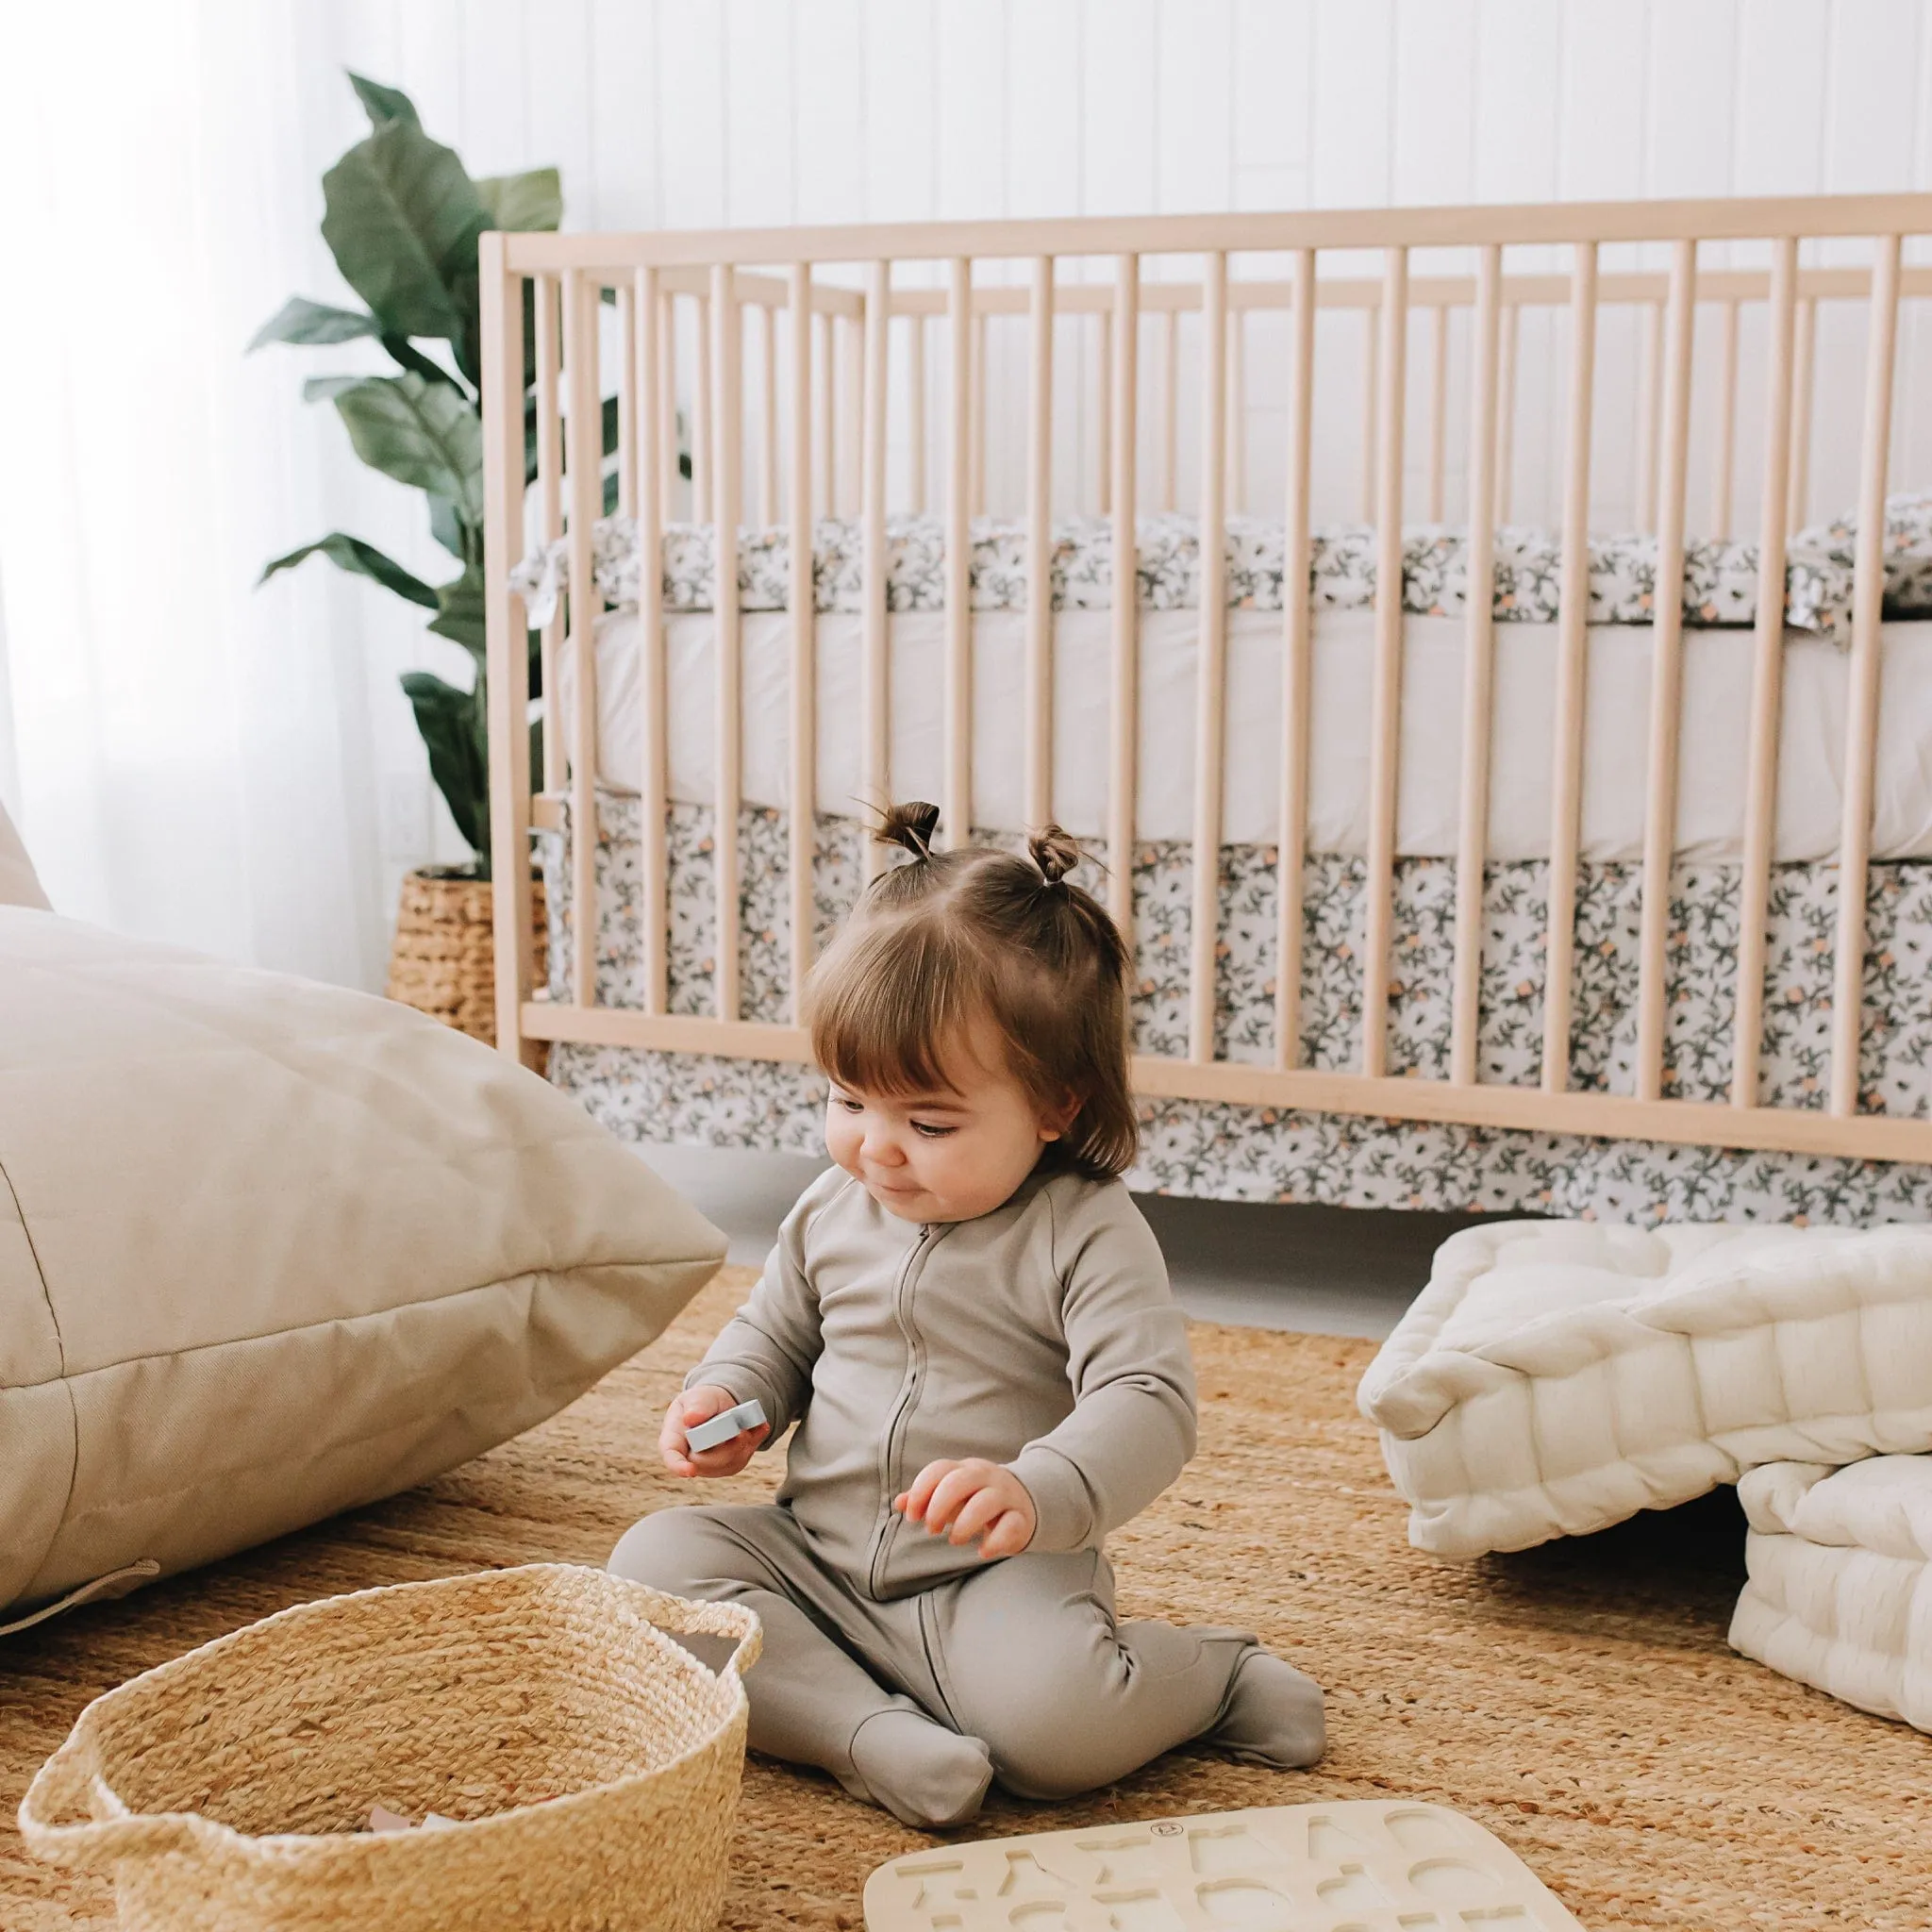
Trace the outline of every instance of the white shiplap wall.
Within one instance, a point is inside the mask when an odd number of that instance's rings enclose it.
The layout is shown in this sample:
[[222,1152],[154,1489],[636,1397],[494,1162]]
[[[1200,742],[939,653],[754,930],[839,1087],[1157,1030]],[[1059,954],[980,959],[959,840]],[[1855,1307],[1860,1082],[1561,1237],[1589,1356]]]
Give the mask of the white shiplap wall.
[[[430,126],[481,174],[554,161],[563,170],[569,227],[604,228],[1455,202],[1839,192],[1932,187],[1932,8],[1924,0],[354,0],[332,10],[341,60],[409,89]],[[1562,343],[1557,318],[1526,317],[1516,468],[1519,515],[1546,513],[1555,480]],[[1848,501],[1858,371],[1857,318],[1823,319],[1813,502]],[[1325,318],[1317,510],[1347,515],[1357,501],[1356,342]],[[1251,325],[1248,490],[1260,509],[1275,490],[1280,404],[1265,320]],[[1932,476],[1932,414],[1924,371],[1932,330],[1911,318],[1895,476]],[[399,701],[384,724],[391,858],[409,859],[414,748]],[[1598,522],[1628,515],[1628,412],[1603,412]],[[1637,340],[1630,317],[1610,315],[1603,329],[1604,383],[1630,381]],[[1074,380],[1064,381],[1060,459],[1092,460]],[[1017,489],[1018,449],[994,433],[991,472],[995,507]],[[1746,402],[1736,501],[1755,504],[1750,403]],[[1740,369],[1743,396],[1755,399],[1762,355],[1747,323]],[[405,617],[385,647],[399,660],[418,647]],[[1020,363],[994,342],[992,384]],[[1451,405],[1451,461],[1459,460],[1459,410]],[[1692,505],[1707,501],[1708,479],[1692,474]]]

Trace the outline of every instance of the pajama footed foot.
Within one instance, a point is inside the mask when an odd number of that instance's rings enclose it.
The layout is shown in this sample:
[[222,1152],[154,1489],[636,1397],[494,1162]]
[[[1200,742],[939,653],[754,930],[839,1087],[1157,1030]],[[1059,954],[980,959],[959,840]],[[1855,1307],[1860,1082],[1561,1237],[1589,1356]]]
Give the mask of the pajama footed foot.
[[1323,1756],[1325,1740],[1323,1690],[1311,1678],[1264,1650],[1255,1649],[1238,1666],[1222,1718],[1205,1740],[1238,1757],[1285,1771],[1312,1766]]
[[993,1774],[988,1747],[976,1738],[965,1737],[912,1710],[894,1708],[876,1712],[861,1724],[849,1747],[855,1775],[840,1780],[852,1794],[878,1804],[904,1824],[918,1829],[938,1830],[964,1824],[977,1815]]

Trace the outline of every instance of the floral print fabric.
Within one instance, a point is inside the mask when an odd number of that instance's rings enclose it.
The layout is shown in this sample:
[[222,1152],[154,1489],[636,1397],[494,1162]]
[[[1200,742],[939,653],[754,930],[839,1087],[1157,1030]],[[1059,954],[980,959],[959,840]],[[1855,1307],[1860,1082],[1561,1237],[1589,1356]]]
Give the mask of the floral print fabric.
[[[1134,1186],[1203,1197],[1655,1219],[1865,1222],[1932,1219],[1932,1168],[1147,1098]],[[625,1139],[817,1151],[824,1084],[798,1065],[558,1043],[550,1076]],[[1932,864],[1895,863],[1871,868],[1860,1077],[1861,1106],[1899,1117],[1932,1115]],[[1822,1108],[1828,1076],[1836,867],[1792,863],[1773,868],[1760,1091],[1766,1105]],[[1723,1101],[1730,1079],[1740,876],[1735,864],[1682,864],[1671,881],[1666,1093]],[[1630,1091],[1633,1084],[1641,868],[1620,863],[1583,866],[1578,890],[1570,1080],[1581,1091]],[[1541,1077],[1547,867],[1529,860],[1486,867],[1479,1063],[1485,1082],[1533,1087]],[[1389,1072],[1442,1078],[1449,1067],[1455,864],[1417,858],[1396,866],[1388,1039]],[[1340,1072],[1359,1068],[1365,869],[1359,858],[1312,855],[1304,860],[1303,1064]],[[1266,846],[1224,847],[1219,884],[1217,1053],[1236,1061],[1274,1061],[1276,853]],[[1142,844],[1132,855],[1137,973],[1133,1008],[1140,1052],[1186,1053],[1191,884],[1191,850],[1178,841]],[[741,969],[744,1018],[789,1021],[788,831],[783,814],[749,807],[741,814]],[[668,1006],[675,1013],[711,1012],[716,950],[708,808],[674,806],[667,815],[671,887]],[[599,1002],[640,1006],[640,801],[600,791],[595,936]],[[858,894],[861,829],[850,819],[821,815],[815,827],[814,898],[821,944]],[[550,911],[552,996],[567,997],[575,924],[566,834],[540,835]],[[1104,850],[1080,876],[1098,885]]]
[[[1932,491],[1894,495],[1887,501],[1882,556],[1884,575],[1883,613],[1886,618],[1909,618],[1932,613]],[[1807,556],[1823,555],[1838,569],[1849,572],[1854,564],[1857,527],[1857,515],[1849,514],[1831,523],[1810,527],[1792,541]]]
[[[1752,543],[1690,541],[1686,546],[1682,596],[1684,622],[1692,626],[1747,625],[1757,619],[1758,551]],[[1548,531],[1506,528],[1495,535],[1492,606],[1497,622],[1554,623],[1560,608],[1560,545]],[[1655,604],[1657,545],[1655,537],[1591,539],[1589,624],[1649,624]],[[1190,608],[1198,605],[1199,544],[1193,519],[1171,513],[1141,519],[1137,527],[1139,598],[1144,609]],[[1812,547],[1794,541],[1787,565],[1786,622],[1793,627],[1844,639],[1853,592],[1849,552],[1826,540]],[[1415,615],[1457,615],[1465,608],[1468,591],[1468,544],[1460,531],[1429,526],[1404,533],[1403,609]],[[902,517],[888,521],[887,602],[892,612],[944,608],[944,528],[937,519]],[[1054,608],[1107,609],[1112,595],[1112,531],[1107,521],[1075,519],[1055,525],[1051,566]],[[1367,608],[1376,599],[1376,538],[1364,524],[1317,530],[1311,540],[1310,597],[1319,608]],[[1285,535],[1282,524],[1231,517],[1224,537],[1229,607],[1271,610],[1284,608]],[[1022,524],[980,519],[973,524],[972,604],[976,611],[1024,609],[1028,598],[1026,541]],[[663,535],[660,595],[668,611],[708,611],[715,599],[715,543],[710,525],[675,525]],[[860,527],[850,521],[825,520],[814,531],[815,609],[856,613],[862,608],[863,562]],[[738,562],[739,599],[744,611],[788,608],[790,531],[775,528],[741,531]],[[638,606],[643,571],[634,520],[616,516],[599,521],[592,537],[592,571],[599,594],[620,608]],[[568,540],[559,540],[523,561],[512,575],[533,624],[548,623],[569,580]]]

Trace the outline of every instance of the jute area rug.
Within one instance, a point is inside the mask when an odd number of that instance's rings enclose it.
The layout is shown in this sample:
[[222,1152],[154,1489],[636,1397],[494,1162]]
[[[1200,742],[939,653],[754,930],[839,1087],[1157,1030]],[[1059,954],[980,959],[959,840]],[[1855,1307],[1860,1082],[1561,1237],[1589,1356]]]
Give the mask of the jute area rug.
[[[1590,1928],[1865,1927],[1921,1932],[1932,1922],[1932,1740],[1802,1689],[1730,1653],[1724,1635],[1741,1574],[1742,1522],[1730,1496],[1522,1557],[1455,1568],[1415,1554],[1352,1393],[1370,1343],[1202,1325],[1193,1334],[1204,1401],[1201,1453],[1179,1485],[1112,1543],[1125,1612],[1250,1626],[1328,1687],[1331,1748],[1317,1772],[1281,1775],[1184,1750],[1082,1803],[1049,1808],[995,1797],[974,1836],[1256,1805],[1412,1794],[1464,1809],[1510,1843]],[[7,1823],[0,1842],[0,1927],[42,1932],[111,1920],[109,1896],[26,1860],[10,1823],[20,1791],[89,1698],[149,1665],[296,1601],[380,1583],[552,1557],[598,1562],[635,1516],[693,1496],[658,1470],[654,1442],[662,1406],[748,1279],[732,1270],[654,1347],[543,1427],[408,1495],[0,1644],[0,1760]],[[748,1768],[726,1925],[856,1927],[866,1874],[922,1840],[818,1776],[755,1760]],[[770,1459],[712,1496],[758,1497],[777,1474]]]

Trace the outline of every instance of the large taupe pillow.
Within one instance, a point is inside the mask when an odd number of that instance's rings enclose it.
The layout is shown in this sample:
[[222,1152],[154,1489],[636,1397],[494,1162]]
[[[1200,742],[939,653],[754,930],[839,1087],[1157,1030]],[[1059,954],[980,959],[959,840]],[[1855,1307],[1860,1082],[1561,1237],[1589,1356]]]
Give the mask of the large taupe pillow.
[[46,908],[48,903],[30,859],[4,808],[0,806],[0,906],[14,905]]
[[724,1238],[568,1099],[505,1058],[391,1002],[112,936],[43,911],[0,907],[0,1608],[41,1605],[131,1565],[175,1572],[414,1484],[539,1422],[658,1335],[723,1259]]

